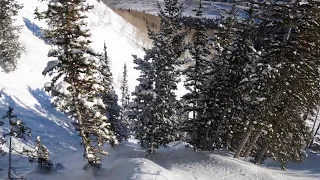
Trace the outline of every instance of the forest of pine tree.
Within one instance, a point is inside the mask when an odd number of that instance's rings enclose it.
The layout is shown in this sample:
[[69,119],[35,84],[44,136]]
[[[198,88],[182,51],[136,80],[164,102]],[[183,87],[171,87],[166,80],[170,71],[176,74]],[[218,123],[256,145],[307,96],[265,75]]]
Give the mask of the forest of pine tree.
[[[159,31],[148,30],[149,37],[152,41],[152,46],[144,49],[144,57],[133,56],[134,68],[140,73],[134,91],[129,93],[128,66],[124,63],[119,99],[116,92],[105,42],[101,53],[91,48],[90,31],[87,24],[87,12],[94,8],[84,0],[41,0],[49,3],[46,9],[35,9],[35,15],[38,20],[44,20],[48,26],[44,31],[44,38],[52,43],[47,57],[51,59],[42,74],[50,76],[51,81],[44,85],[45,90],[51,95],[54,107],[65,114],[74,121],[73,125],[78,133],[79,141],[83,147],[83,155],[89,165],[100,168],[103,155],[108,155],[104,148],[105,143],[110,143],[112,147],[131,138],[135,138],[146,151],[146,156],[150,159],[160,146],[165,146],[174,141],[187,141],[193,146],[195,151],[212,151],[227,150],[233,153],[235,158],[253,157],[252,163],[260,164],[268,157],[280,163],[283,170],[288,162],[301,162],[305,156],[304,147],[311,147],[320,125],[311,129],[306,123],[307,117],[314,117],[319,110],[320,70],[320,2],[311,0],[286,2],[274,1],[268,3],[255,1],[246,4],[246,9],[240,12],[236,0],[232,9],[226,9],[218,19],[209,19],[203,16],[203,1],[199,0],[198,6],[194,8],[194,16],[189,23],[193,31],[191,42],[185,41],[187,33],[184,29],[183,4],[177,0],[164,0],[164,6],[158,4],[160,21]],[[1,0],[0,5],[0,68],[7,73],[14,71],[23,49],[18,40],[20,27],[14,25],[14,18],[22,7],[14,0]],[[30,129],[12,113],[14,108],[10,108],[3,118],[9,120],[10,133],[5,135],[10,135],[9,167],[11,167],[11,137],[23,139],[29,134]],[[52,168],[52,163],[49,159],[49,151],[37,136],[36,146],[30,161],[38,161],[39,167],[48,169]],[[179,99],[176,94],[181,78],[187,92]],[[214,24],[214,33],[208,36],[206,24]],[[5,138],[0,136],[0,155],[4,154],[1,147],[5,142]],[[6,121],[0,120],[0,126],[6,125]],[[10,168],[7,176],[11,177]]]

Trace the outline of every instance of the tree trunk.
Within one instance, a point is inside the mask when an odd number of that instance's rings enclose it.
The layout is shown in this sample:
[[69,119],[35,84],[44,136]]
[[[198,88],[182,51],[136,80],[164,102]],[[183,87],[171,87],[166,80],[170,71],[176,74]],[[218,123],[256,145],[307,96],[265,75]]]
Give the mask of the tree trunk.
[[316,116],[314,120],[313,126],[311,131],[312,135],[314,132],[314,135],[308,144],[307,144],[305,149],[310,148],[312,146],[313,142],[318,130],[319,130],[319,126],[318,125],[316,132],[315,130],[315,134],[314,131],[316,124],[320,109],[320,108],[318,108]]
[[315,117],[312,129],[311,133],[313,133],[316,125],[317,120],[319,113],[320,109],[318,109],[317,112],[316,117]]
[[256,164],[260,164],[263,158],[263,157],[267,150],[269,145],[269,140],[266,140],[263,145],[259,152],[258,156],[255,158],[254,163]]
[[151,159],[151,156],[154,152],[154,142],[155,128],[155,122],[158,117],[156,114],[156,119],[153,119],[152,124],[152,132],[150,140],[151,139],[150,141],[152,142],[150,142],[151,146],[149,151],[148,158]]
[[[148,156],[149,160],[151,159],[151,155],[154,151],[154,133],[155,133],[153,129],[152,131],[150,143],[151,145]],[[153,123],[154,125],[154,122]]]
[[[198,108],[198,105],[200,104],[197,103],[199,99],[194,100],[196,99],[194,99],[193,108],[193,116],[192,127],[193,125],[192,130],[192,135],[193,141],[194,151],[197,151],[197,141],[196,143],[198,136],[198,135],[196,131],[196,113],[195,108],[199,109]],[[195,64],[196,78],[194,80],[194,85],[193,94],[196,94],[196,96],[198,99],[198,85],[197,81],[199,69],[198,66],[198,60],[199,59],[195,58]]]
[[234,158],[239,158],[240,156],[240,154],[245,145],[245,144],[249,138],[251,133],[252,133],[253,129],[253,127],[254,126],[250,125],[242,139],[240,144],[237,149],[236,154],[235,152]]
[[[79,126],[79,132],[83,142],[84,146],[84,151],[86,154],[87,156],[87,152],[86,150],[89,145],[87,141],[88,141],[88,140],[84,131],[83,122],[82,116],[80,112],[78,101],[76,98],[73,98],[76,113]],[[73,83],[72,89],[75,94],[78,94],[76,89],[75,88],[74,84]],[[89,164],[91,164],[88,159],[87,159]],[[77,97],[76,95],[75,97]]]
[[12,153],[12,128],[10,132],[9,145],[9,158],[8,173],[8,179],[11,180],[11,176],[12,162],[12,157],[11,159]]
[[247,158],[249,155],[253,147],[256,143],[261,134],[262,130],[262,128],[259,128],[255,135],[254,136],[248,147],[246,149],[243,155],[244,158]]
[[317,128],[311,141],[312,142],[310,142],[308,147],[310,148],[311,147],[316,136],[320,128],[320,123],[319,123]]
[[197,151],[197,146],[196,141],[197,141],[196,126],[196,122],[195,118],[196,118],[195,114],[195,110],[193,110],[193,114],[192,127],[193,125],[192,130],[192,137],[193,141],[194,151]]
[[214,135],[214,137],[212,141],[211,150],[213,150],[214,146],[215,143],[218,138],[220,130],[221,130],[223,122],[224,122],[224,115],[221,121],[220,121]]
[[[205,136],[202,143],[201,144],[202,148],[205,148],[203,149],[201,150],[208,150],[207,143],[208,145],[209,139],[208,141],[209,137],[209,132],[210,128],[208,124],[205,130],[206,134],[205,132]],[[204,146],[205,143],[206,146]]]

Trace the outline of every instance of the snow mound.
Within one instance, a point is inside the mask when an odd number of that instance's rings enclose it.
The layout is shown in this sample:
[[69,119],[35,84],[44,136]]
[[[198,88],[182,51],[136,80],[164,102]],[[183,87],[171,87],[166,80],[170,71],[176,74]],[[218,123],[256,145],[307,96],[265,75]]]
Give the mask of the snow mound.
[[192,145],[186,142],[180,141],[173,141],[175,142],[171,142],[167,145],[173,150],[176,150],[183,149],[191,147],[193,147]]
[[[192,180],[196,179],[207,180],[215,179],[234,180],[234,179],[241,180],[257,179],[262,180],[276,180],[291,179],[280,171],[273,170],[258,166],[248,162],[230,157],[228,156],[210,152],[194,152],[192,147],[180,149],[174,151],[162,152],[154,155],[152,158],[153,161],[161,166],[174,172],[176,172],[176,176],[180,177],[175,179],[188,180]],[[221,154],[228,154],[228,152],[225,152]]]
[[135,179],[138,180],[148,180],[152,179],[163,180],[174,180],[178,178],[176,177],[174,172],[170,171],[147,159],[143,158],[124,158],[126,159],[121,159],[115,162],[112,168],[108,170],[108,172],[105,177],[108,177],[108,179],[121,180]]

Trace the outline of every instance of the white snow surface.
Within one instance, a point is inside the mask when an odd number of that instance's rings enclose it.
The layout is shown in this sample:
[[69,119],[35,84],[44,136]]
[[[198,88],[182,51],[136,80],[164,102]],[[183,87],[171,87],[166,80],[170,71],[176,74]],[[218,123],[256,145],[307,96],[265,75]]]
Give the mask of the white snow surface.
[[[295,170],[282,171],[278,170],[274,167],[260,167],[248,162],[238,159],[231,158],[232,154],[225,152],[194,152],[192,147],[185,147],[186,143],[180,142],[174,142],[175,147],[179,146],[179,148],[166,147],[161,147],[157,153],[150,160],[145,158],[145,150],[141,149],[135,139],[129,139],[129,142],[124,142],[114,148],[108,147],[107,149],[110,154],[110,156],[104,158],[103,165],[99,170],[88,168],[85,170],[81,169],[85,164],[82,160],[82,154],[78,152],[68,156],[62,157],[59,163],[63,165],[64,169],[57,170],[50,173],[36,169],[36,168],[25,173],[24,176],[31,179],[40,179],[53,180],[57,179],[80,180],[90,179],[95,180],[102,180],[106,179],[119,180],[151,180],[155,179],[160,180],[210,180],[214,179],[221,180],[295,180],[311,180],[319,179],[319,169],[310,169],[310,171],[304,170],[299,165]],[[313,167],[317,168],[319,162],[311,163]],[[314,158],[319,158],[319,155],[311,157]]]
[[[51,48],[41,37],[40,27],[47,27],[44,21],[34,20],[34,10],[38,5],[43,7],[46,5],[37,0],[19,0],[24,6],[17,18],[17,24],[23,25],[20,40],[26,50],[18,62],[18,68],[15,72],[8,74],[0,72],[0,115],[4,114],[9,106],[13,106],[15,114],[25,122],[32,130],[33,136],[26,141],[13,140],[14,149],[21,150],[23,146],[29,148],[34,147],[37,136],[41,137],[41,142],[50,150],[50,156],[57,168],[51,173],[37,169],[35,164],[29,164],[28,159],[14,153],[13,160],[13,168],[16,173],[30,179],[42,180],[47,179],[60,179],[91,180],[98,179],[127,180],[131,179],[142,180],[158,179],[175,180],[204,180],[208,179],[243,180],[253,179],[258,180],[305,180],[320,179],[320,155],[311,154],[303,164],[290,164],[287,171],[279,171],[278,166],[270,163],[269,169],[265,166],[260,167],[245,161],[232,158],[228,152],[223,153],[195,152],[184,142],[171,142],[168,147],[161,147],[151,160],[145,159],[145,150],[141,149],[136,140],[131,139],[113,148],[105,147],[111,155],[104,158],[102,168],[98,171],[90,169],[84,170],[82,169],[85,164],[82,154],[83,150],[80,145],[80,140],[73,128],[70,119],[51,107],[51,98],[43,90],[44,84],[50,82],[50,78],[41,75],[48,62],[55,59],[46,57]],[[130,92],[134,90],[138,73],[133,68],[132,54],[143,56],[141,45],[132,34],[138,30],[128,23],[103,4],[93,0],[88,0],[89,3],[94,5],[95,9],[91,10],[88,21],[91,30],[94,50],[102,52],[104,40],[106,44],[111,63],[111,67],[114,77],[116,91],[119,92],[119,86],[124,63],[126,62],[128,67]],[[7,157],[0,157],[0,179],[6,178]],[[5,126],[0,132],[7,131],[7,127]],[[8,143],[3,149],[8,152]]]

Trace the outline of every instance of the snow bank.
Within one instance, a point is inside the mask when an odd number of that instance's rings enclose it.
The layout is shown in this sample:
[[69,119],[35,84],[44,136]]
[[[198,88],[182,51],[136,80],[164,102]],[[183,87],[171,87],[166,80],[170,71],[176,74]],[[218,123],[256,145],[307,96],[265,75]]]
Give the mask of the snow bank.
[[[124,158],[126,159],[121,159],[115,162],[112,168],[107,171],[104,177],[108,177],[108,179],[121,180],[135,179],[136,180],[148,180],[152,179],[163,180],[173,180],[177,179],[177,177],[174,172],[168,170],[162,167],[147,159],[143,158]],[[101,177],[101,171],[96,178]]]

